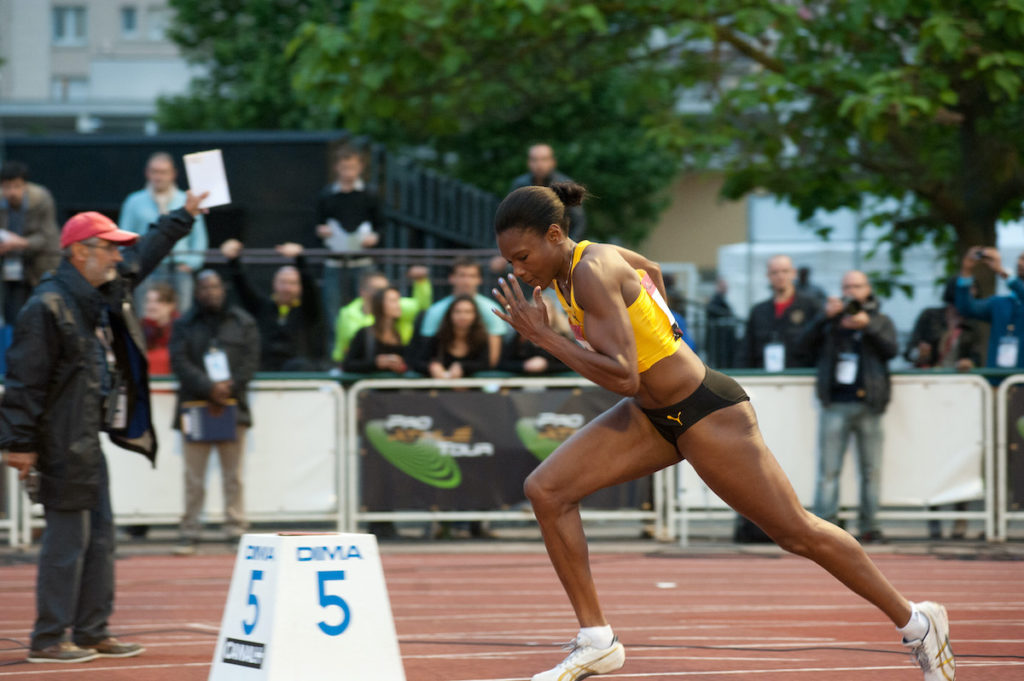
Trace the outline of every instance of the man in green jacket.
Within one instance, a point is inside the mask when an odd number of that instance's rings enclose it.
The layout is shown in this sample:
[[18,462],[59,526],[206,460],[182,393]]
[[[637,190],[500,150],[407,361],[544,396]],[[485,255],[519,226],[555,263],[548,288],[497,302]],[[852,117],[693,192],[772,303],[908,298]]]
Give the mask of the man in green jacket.
[[[332,353],[332,360],[338,364],[342,361],[352,339],[361,328],[372,325],[374,321],[370,308],[370,301],[374,292],[389,285],[389,279],[380,271],[368,271],[360,278],[359,289],[360,296],[341,308],[338,313],[335,326],[335,343]],[[411,341],[414,331],[414,323],[418,314],[431,306],[433,292],[427,268],[423,266],[413,266],[408,271],[407,276],[412,282],[412,296],[401,298],[401,315],[397,327],[404,345]]]

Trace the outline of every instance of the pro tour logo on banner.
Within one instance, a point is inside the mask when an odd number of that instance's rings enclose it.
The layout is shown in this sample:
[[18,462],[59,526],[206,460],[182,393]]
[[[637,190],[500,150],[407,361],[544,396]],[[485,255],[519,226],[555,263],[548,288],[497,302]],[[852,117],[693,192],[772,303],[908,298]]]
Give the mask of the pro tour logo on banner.
[[516,423],[516,432],[523,445],[538,459],[543,461],[561,444],[583,426],[587,420],[583,414],[570,413],[543,412],[534,417],[526,417],[518,419]]
[[430,416],[389,415],[386,420],[372,420],[366,423],[366,437],[382,456],[404,473],[425,484],[444,489],[459,487],[462,480],[462,473],[456,459],[463,457],[478,457],[493,456],[496,451],[492,442],[473,442],[474,429],[469,426],[457,427],[447,434],[434,427],[434,419]]

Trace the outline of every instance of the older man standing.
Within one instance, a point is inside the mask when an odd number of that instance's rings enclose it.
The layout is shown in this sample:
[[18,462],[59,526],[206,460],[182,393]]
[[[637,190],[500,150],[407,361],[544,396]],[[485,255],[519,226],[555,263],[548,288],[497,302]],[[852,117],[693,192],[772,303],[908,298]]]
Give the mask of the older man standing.
[[[28,662],[82,662],[101,657],[131,657],[143,652],[142,646],[118,642],[107,629],[114,599],[114,534],[107,468],[98,433],[107,432],[114,443],[155,460],[157,444],[152,423],[143,331],[129,304],[134,289],[190,230],[203,197],[189,194],[183,208],[161,217],[144,238],[118,229],[112,221],[96,212],[78,213],[64,225],[60,239],[65,254],[55,274],[44,277],[20,313],[9,352],[4,398],[0,406],[0,446],[8,464],[20,471],[20,477],[38,479],[38,501],[44,505],[46,524],[38,565],[37,615],[28,656]],[[65,638],[70,627],[73,640]]]
[[[142,235],[160,216],[185,206],[186,192],[176,186],[177,173],[173,158],[165,152],[156,152],[150,156],[145,169],[146,187],[130,194],[122,205],[119,221],[119,228]],[[153,274],[154,278],[171,283],[178,296],[180,310],[185,313],[192,304],[194,285],[194,273],[200,270],[205,262],[202,252],[208,248],[207,230],[202,216],[197,216],[189,236],[176,244],[170,255]],[[141,310],[145,303],[141,297],[136,302],[137,309]]]
[[872,543],[884,540],[876,519],[879,502],[883,434],[881,420],[891,396],[891,385],[888,363],[899,351],[894,323],[889,317],[881,313],[867,276],[858,270],[845,273],[842,282],[843,299],[829,298],[824,313],[815,320],[802,338],[803,348],[817,357],[817,391],[821,406],[817,480],[814,512],[826,520],[837,523],[839,506],[839,477],[850,434],[854,435],[858,453],[860,485],[859,530],[862,543]]

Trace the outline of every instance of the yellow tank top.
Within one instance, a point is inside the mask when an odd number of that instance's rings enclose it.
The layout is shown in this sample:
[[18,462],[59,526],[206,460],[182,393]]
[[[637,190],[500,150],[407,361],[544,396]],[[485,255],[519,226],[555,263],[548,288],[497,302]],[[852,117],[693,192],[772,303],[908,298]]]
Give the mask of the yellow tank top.
[[[636,270],[641,284],[641,292],[637,298],[627,309],[635,340],[639,372],[645,372],[660,360],[675,353],[681,342],[681,333],[667,305],[648,274],[640,269]],[[570,288],[570,300],[567,304],[556,282],[555,287],[559,300],[569,319],[570,325],[578,342],[589,350],[594,350],[584,337],[584,312],[577,304],[575,298],[575,288],[572,284],[572,273],[591,241],[582,241],[575,246],[569,274]]]

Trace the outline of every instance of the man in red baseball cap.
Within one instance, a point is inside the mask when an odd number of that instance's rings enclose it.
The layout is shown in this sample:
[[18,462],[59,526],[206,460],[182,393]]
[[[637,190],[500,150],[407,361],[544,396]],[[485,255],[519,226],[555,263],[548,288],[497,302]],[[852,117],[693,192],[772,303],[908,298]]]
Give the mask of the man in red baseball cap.
[[108,620],[113,607],[114,530],[106,462],[100,443],[100,432],[106,432],[113,443],[155,460],[157,444],[152,424],[144,334],[131,306],[133,291],[191,228],[203,197],[188,194],[185,206],[161,217],[142,238],[121,230],[109,219],[96,212],[79,213],[66,222],[60,235],[64,256],[55,273],[45,275],[19,314],[8,356],[4,398],[0,405],[0,447],[9,466],[17,469],[34,499],[45,507],[46,527],[38,563],[36,620],[27,661],[38,663],[75,663],[103,657],[132,657],[143,652],[141,645],[117,641],[109,632]]
[[111,281],[117,277],[117,264],[124,260],[118,247],[136,243],[139,235],[119,229],[115,223],[107,217],[97,212],[90,211],[76,214],[65,223],[61,232],[61,248],[65,250],[65,256],[86,280],[95,287]]

